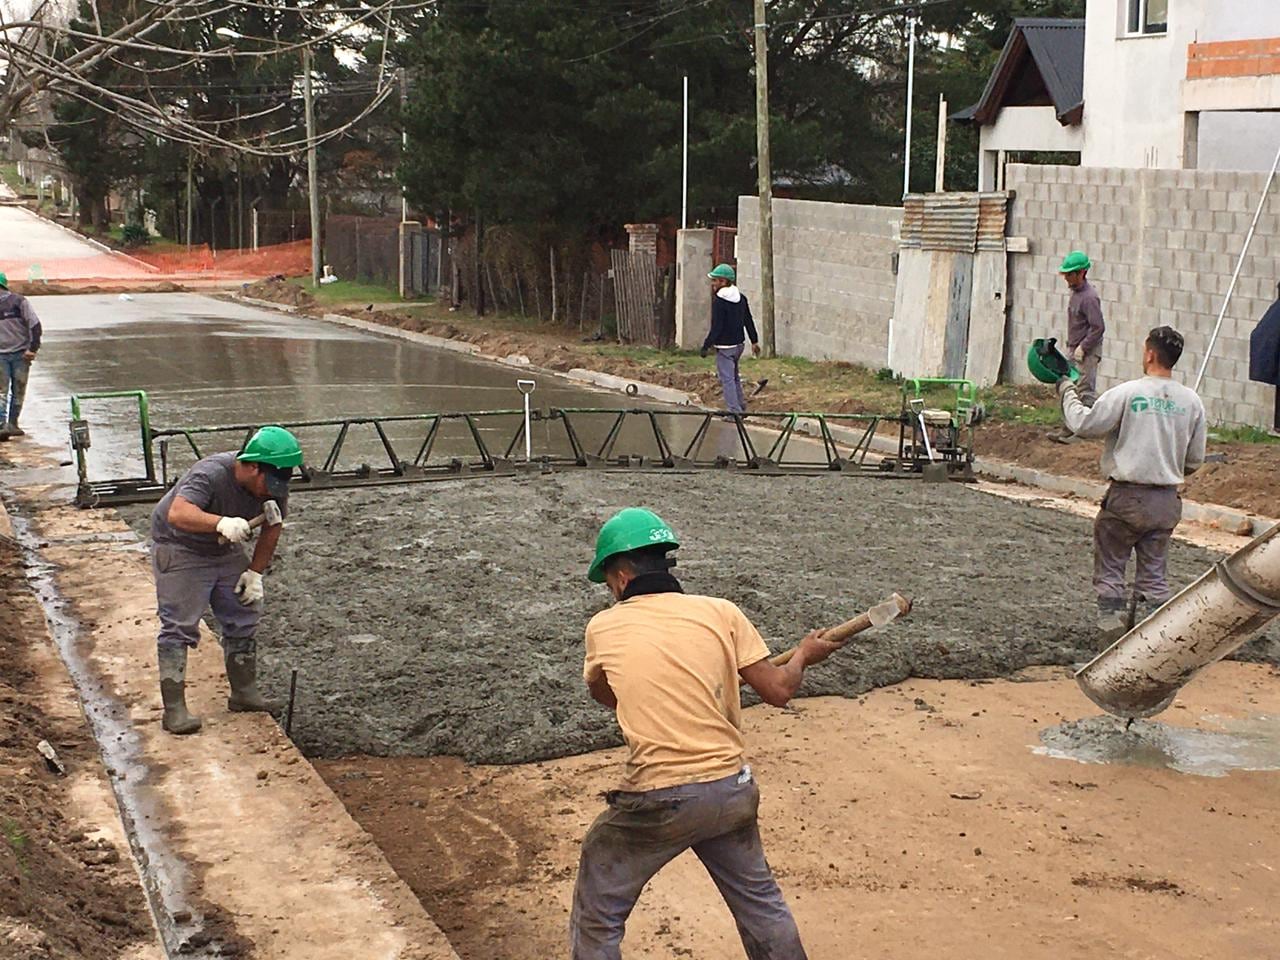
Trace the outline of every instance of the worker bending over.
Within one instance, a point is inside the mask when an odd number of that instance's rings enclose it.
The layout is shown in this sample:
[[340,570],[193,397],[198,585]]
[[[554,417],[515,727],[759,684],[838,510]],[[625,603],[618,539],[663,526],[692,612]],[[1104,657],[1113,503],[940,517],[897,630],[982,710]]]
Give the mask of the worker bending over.
[[302,464],[302,453],[294,436],[282,427],[266,426],[257,431],[238,455],[230,452],[215,454],[196,462],[156,506],[151,518],[152,554],[159,620],[158,657],[164,729],[177,735],[199,731],[202,721],[188,712],[185,700],[187,649],[197,647],[200,621],[209,608],[219,624],[230,690],[229,711],[262,712],[273,708],[256,689],[256,632],[264,598],[263,575],[272,559],[282,530],[282,523],[265,523],[250,560],[241,546],[254,535],[250,521],[265,513],[265,501],[274,501],[282,518],[287,510],[288,483],[292,468]]
[[740,723],[739,678],[749,683],[767,703],[782,707],[797,692],[806,666],[824,660],[836,647],[815,631],[805,637],[792,661],[776,667],[758,631],[732,601],[685,594],[670,569],[675,564],[666,554],[679,546],[675,534],[654,512],[628,507],[606,522],[599,533],[588,579],[606,583],[618,603],[593,617],[587,627],[584,675],[592,697],[615,712],[629,751],[621,787],[607,794],[607,806],[583,840],[571,919],[572,960],[618,960],[627,919],[647,881],[664,865],[690,847],[708,870],[733,914],[750,960],[800,960],[806,956],[793,918],[766,861],[757,824],[759,792],[745,759]]
[[1172,380],[1172,372],[1183,351],[1183,337],[1169,326],[1151,329],[1143,347],[1143,376],[1106,390],[1090,408],[1082,401],[1076,384],[1064,377],[1057,382],[1066,427],[1080,437],[1106,437],[1100,468],[1110,482],[1094,524],[1094,583],[1098,606],[1098,627],[1103,641],[1109,644],[1128,630],[1125,573],[1130,553],[1136,553],[1134,596],[1142,606],[1136,619],[1143,620],[1168,599],[1167,558],[1171,534],[1181,518],[1182,506],[1179,486],[1204,463],[1206,443],[1205,410],[1196,392]]

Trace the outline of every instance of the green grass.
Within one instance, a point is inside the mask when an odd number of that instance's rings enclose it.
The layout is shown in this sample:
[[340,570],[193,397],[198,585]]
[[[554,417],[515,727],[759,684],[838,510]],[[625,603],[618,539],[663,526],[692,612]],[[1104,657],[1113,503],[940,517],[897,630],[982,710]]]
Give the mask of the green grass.
[[1248,426],[1220,426],[1212,428],[1209,432],[1210,438],[1216,441],[1226,443],[1249,443],[1272,444],[1280,443],[1280,437],[1268,431],[1259,428]]
[[397,288],[387,285],[342,280],[329,284],[313,287],[308,277],[290,278],[289,282],[303,288],[315,298],[318,303],[327,306],[364,306],[371,303],[381,303],[409,304],[427,301],[402,301]]
[[3,834],[6,841],[14,852],[17,865],[24,875],[29,873],[27,862],[27,850],[29,843],[29,838],[17,822],[9,818],[5,818],[0,824],[0,830]]

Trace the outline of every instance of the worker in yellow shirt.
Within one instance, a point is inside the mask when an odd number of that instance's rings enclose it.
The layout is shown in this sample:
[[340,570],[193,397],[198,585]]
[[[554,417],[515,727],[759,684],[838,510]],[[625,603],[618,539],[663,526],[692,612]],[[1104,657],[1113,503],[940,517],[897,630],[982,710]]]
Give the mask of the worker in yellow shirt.
[[757,824],[759,792],[745,757],[740,725],[739,680],[747,682],[771,705],[783,706],[798,692],[806,666],[823,660],[838,647],[810,632],[786,666],[775,666],[758,631],[736,605],[725,599],[685,594],[670,570],[675,561],[666,555],[679,545],[673,531],[654,512],[628,507],[606,522],[599,533],[588,579],[607,584],[618,603],[593,617],[587,627],[584,677],[593,698],[615,712],[629,750],[621,787],[607,794],[607,806],[583,840],[571,919],[572,960],[619,960],[626,921],[647,881],[679,853],[691,848],[708,870],[733,914],[749,960],[802,960],[806,957],[797,926],[766,861]]

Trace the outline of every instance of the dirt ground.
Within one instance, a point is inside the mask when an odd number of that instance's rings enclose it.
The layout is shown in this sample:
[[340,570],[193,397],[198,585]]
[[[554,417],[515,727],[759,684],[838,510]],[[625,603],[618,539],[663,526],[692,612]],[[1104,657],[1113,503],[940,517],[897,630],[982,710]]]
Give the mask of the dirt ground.
[[[713,404],[721,393],[712,367],[664,351],[614,350],[610,344],[583,342],[581,331],[556,326],[524,324],[505,318],[480,318],[429,310],[365,310],[364,305],[354,310],[339,310],[368,321],[468,342],[490,356],[524,355],[538,367],[564,372],[580,366],[692,393]],[[870,372],[842,362],[813,363],[799,361],[793,371],[777,365],[783,361],[768,361],[773,372],[767,390],[755,403],[755,409],[823,411],[835,413],[891,412],[897,409],[897,384],[877,381]],[[1210,453],[1224,457],[1190,478],[1185,492],[1188,499],[1234,507],[1267,517],[1277,513],[1274,479],[1280,467],[1280,443],[1209,442]],[[1099,481],[1100,441],[1064,446],[1047,439],[1060,428],[1055,416],[1052,425],[994,418],[979,426],[975,442],[976,454],[1024,466]],[[988,408],[1053,410],[1052,391],[1046,386],[1001,387],[982,392]],[[247,295],[323,314],[310,293],[290,283],[264,281],[246,286]],[[744,380],[757,375],[744,372]]]
[[[105,831],[81,817],[85,795],[98,791],[101,772],[97,746],[74,702],[69,709],[55,710],[50,703],[49,675],[62,667],[51,650],[40,605],[28,587],[16,549],[8,539],[0,540],[0,957],[27,960],[81,960],[151,956],[155,938],[142,890],[116,823]],[[68,772],[64,778],[52,772],[36,749],[40,740],[48,740]],[[104,783],[101,810],[104,823],[116,816]]]
[[[851,649],[811,672],[805,694],[853,696],[912,677],[959,678],[1004,676],[1031,664],[1068,664],[1089,658],[1093,641],[1090,525],[1086,519],[1012,502],[962,486],[871,479],[567,473],[555,476],[313,493],[296,497],[276,561],[266,582],[268,611],[259,634],[264,683],[274,697],[288,694],[290,668],[300,670],[293,737],[310,756],[447,754],[485,763],[529,762],[617,745],[613,718],[595,708],[581,681],[582,631],[588,619],[608,602],[607,592],[583,577],[596,532],[603,519],[627,503],[657,508],[684,538],[677,571],[689,590],[729,597],[740,605],[776,649],[789,645],[814,626],[837,624],[898,590],[917,600],[911,619],[857,639]],[[1171,554],[1171,577],[1181,585],[1203,572],[1214,558],[1202,549],[1177,543]],[[1254,653],[1277,661],[1280,651],[1269,642]],[[130,514],[142,531],[145,509]]]
[[[800,701],[794,709],[750,708],[744,716],[748,755],[761,786],[765,847],[814,960],[912,960],[929,955],[994,960],[1263,958],[1275,955],[1280,861],[1280,773],[1237,771],[1219,778],[1184,775],[1141,756],[1148,765],[1086,764],[1034,754],[1041,730],[1093,712],[1072,681],[916,681],[876,691],[859,700],[828,698]],[[621,750],[513,767],[471,767],[451,758],[344,759],[317,763],[323,775],[447,932],[463,960],[538,960],[563,955],[579,841],[621,770]],[[720,960],[741,955],[730,917],[697,860],[686,853],[649,884],[630,923],[624,953],[631,960]],[[1267,665],[1219,664],[1198,678],[1160,720],[1213,730],[1235,718],[1264,715],[1273,740],[1272,765],[1280,764],[1280,676]]]

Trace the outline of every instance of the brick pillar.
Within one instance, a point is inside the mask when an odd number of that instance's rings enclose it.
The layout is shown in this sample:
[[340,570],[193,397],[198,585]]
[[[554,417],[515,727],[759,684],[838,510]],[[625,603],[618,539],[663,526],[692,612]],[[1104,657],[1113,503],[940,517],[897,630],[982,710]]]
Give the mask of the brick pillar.
[[625,228],[629,235],[629,247],[631,254],[642,253],[651,256],[656,260],[657,255],[658,225],[650,223],[643,223],[639,224],[626,224]]

